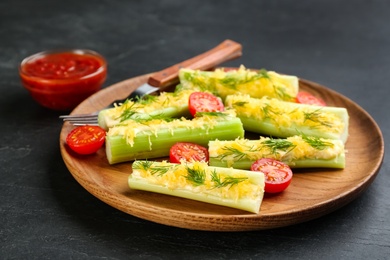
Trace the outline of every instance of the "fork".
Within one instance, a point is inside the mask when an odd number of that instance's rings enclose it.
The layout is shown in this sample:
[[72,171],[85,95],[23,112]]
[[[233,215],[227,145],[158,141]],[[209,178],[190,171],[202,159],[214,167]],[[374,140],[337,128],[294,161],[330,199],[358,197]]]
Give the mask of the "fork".
[[[224,62],[240,57],[242,54],[242,45],[231,40],[226,40],[221,43],[212,49],[199,55],[152,74],[149,78],[147,83],[143,84],[130,94],[126,99],[114,101],[109,107],[113,107],[113,105],[122,103],[127,99],[135,99],[135,98],[165,90],[168,87],[178,82],[178,74],[180,69],[183,68],[205,70],[211,69]],[[61,115],[59,118],[69,122],[76,126],[83,125],[98,125],[98,112],[89,114],[69,115]]]

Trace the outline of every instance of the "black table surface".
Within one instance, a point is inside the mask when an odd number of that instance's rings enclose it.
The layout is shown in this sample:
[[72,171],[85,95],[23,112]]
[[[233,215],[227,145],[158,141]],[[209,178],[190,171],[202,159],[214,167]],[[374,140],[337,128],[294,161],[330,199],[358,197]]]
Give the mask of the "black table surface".
[[222,65],[227,66],[238,66],[242,64],[249,68],[263,68],[293,75],[319,83],[344,95],[358,104],[372,116],[381,128],[385,141],[389,138],[390,30],[390,2],[383,0],[363,1],[330,0],[310,1],[246,1],[236,0],[214,1],[191,1],[169,0],[155,1],[117,0],[94,1],[90,0],[42,1],[5,0],[0,3],[0,116],[1,122],[0,165],[1,172],[0,185],[0,259],[253,259],[262,258],[285,259],[387,259],[390,252],[390,196],[389,159],[387,155],[375,180],[361,196],[339,210],[317,219],[304,223],[277,229],[246,232],[221,232],[195,231],[167,226],[140,219],[112,208],[90,194],[78,184],[64,164],[59,149],[59,135],[62,125],[58,117],[61,113],[40,107],[21,85],[18,73],[18,64],[23,58],[39,51],[63,48],[80,48],[93,49],[106,57],[109,65],[109,74],[104,87],[129,78],[159,70],[200,53],[229,38],[243,44],[243,57]]

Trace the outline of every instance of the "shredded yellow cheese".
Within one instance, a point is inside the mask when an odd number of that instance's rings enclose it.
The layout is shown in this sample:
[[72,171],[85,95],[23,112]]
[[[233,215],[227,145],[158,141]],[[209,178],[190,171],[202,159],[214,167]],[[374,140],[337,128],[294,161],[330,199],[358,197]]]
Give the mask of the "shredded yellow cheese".
[[[215,167],[209,167],[205,162],[194,162],[190,164],[182,163],[172,167],[172,164],[165,161],[161,162],[154,162],[152,167],[148,169],[133,169],[132,178],[140,178],[145,179],[150,183],[169,188],[172,190],[189,190],[195,193],[201,193],[219,197],[223,199],[229,199],[236,200],[245,198],[248,199],[257,199],[260,193],[264,193],[262,179],[254,179],[248,175],[247,171],[227,168],[219,168],[217,171]],[[217,173],[219,178],[223,180],[227,177],[238,178],[242,178],[242,180],[236,184],[222,187],[216,187],[214,182],[211,177],[213,172]],[[205,173],[205,179],[203,183],[199,185],[195,185],[189,181],[186,177],[188,173],[188,167]]]

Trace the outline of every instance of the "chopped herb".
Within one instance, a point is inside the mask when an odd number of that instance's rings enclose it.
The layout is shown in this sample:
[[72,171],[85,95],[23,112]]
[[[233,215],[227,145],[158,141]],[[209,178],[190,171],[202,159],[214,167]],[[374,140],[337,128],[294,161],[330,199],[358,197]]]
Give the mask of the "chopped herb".
[[276,107],[272,107],[269,103],[265,104],[265,106],[261,108],[262,111],[265,119],[266,118],[273,120],[276,116],[280,114],[280,110],[279,112]]
[[307,112],[303,111],[304,117],[304,121],[310,120],[311,121],[320,125],[327,127],[332,127],[333,125],[331,122],[327,121],[322,112],[321,114],[321,108],[318,109],[312,112]]
[[205,181],[206,177],[206,175],[205,170],[195,169],[187,167],[187,174],[188,175],[184,176],[187,180],[191,182],[196,186],[203,185]]
[[265,146],[266,146],[271,150],[272,154],[276,154],[279,152],[277,152],[278,150],[285,151],[291,151],[295,146],[293,143],[285,139],[275,139],[271,138],[269,139],[268,139],[263,142]]
[[333,143],[325,141],[318,137],[302,135],[302,139],[307,143],[314,148],[318,150],[323,150],[330,147],[333,147]]
[[283,100],[292,100],[293,98],[292,96],[287,93],[286,94],[285,88],[281,86],[276,86],[274,83],[273,85],[274,91],[279,98]]
[[211,116],[222,117],[220,116],[224,117],[228,116],[228,114],[221,112],[197,112],[196,115],[196,117],[203,116]]
[[240,102],[236,102],[232,105],[235,106],[237,106],[242,107],[249,103],[250,102],[244,101],[238,101]]
[[147,160],[145,161],[135,161],[133,164],[133,168],[139,170],[145,170],[145,171],[149,170],[153,163],[152,161],[147,161]]
[[154,165],[153,161],[149,161],[145,160],[147,161],[137,161],[133,163],[133,169],[148,171],[149,171],[151,175],[156,175],[161,176],[168,172],[168,171],[172,169],[172,167],[171,165],[161,166],[154,166]]
[[172,169],[172,166],[167,165],[167,166],[151,167],[150,169],[150,173],[153,175],[161,176],[165,174],[170,170]]
[[214,187],[216,188],[220,188],[225,187],[230,185],[229,189],[230,188],[235,185],[239,184],[239,183],[244,181],[248,179],[247,177],[240,177],[242,178],[228,176],[224,178],[224,179],[222,182],[221,176],[215,171],[214,170],[211,174],[212,181],[214,182]]
[[137,97],[136,99],[136,103],[144,105],[150,104],[154,102],[158,99],[158,96],[154,95],[145,95],[141,97]]
[[224,157],[233,156],[234,160],[239,161],[244,159],[248,157],[249,156],[248,153],[250,152],[254,152],[257,150],[252,146],[250,147],[248,146],[247,145],[245,151],[241,151],[236,148],[231,147],[227,146],[225,146],[221,149],[225,151],[220,155],[221,160],[223,160],[226,158]]
[[251,75],[248,74],[250,73],[244,73],[246,74],[242,77],[238,79],[237,74],[231,74],[230,76],[228,72],[225,77],[222,79],[220,79],[220,83],[226,87],[230,88],[231,89],[237,89],[237,86],[240,85],[247,84],[247,83],[255,81],[262,78],[270,79],[269,75],[265,69],[261,69],[258,73]]
[[125,108],[121,115],[116,119],[120,119],[120,122],[122,122],[132,118],[137,112],[137,107],[135,103],[131,104],[128,108],[127,105],[130,101],[128,100],[127,99],[123,105],[121,106]]

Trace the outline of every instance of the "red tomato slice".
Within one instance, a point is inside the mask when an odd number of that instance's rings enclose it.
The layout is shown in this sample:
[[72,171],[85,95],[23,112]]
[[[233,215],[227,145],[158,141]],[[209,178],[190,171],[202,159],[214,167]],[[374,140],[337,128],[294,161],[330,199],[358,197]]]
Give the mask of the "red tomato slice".
[[208,162],[209,160],[209,155],[208,150],[207,148],[197,144],[188,142],[179,142],[175,144],[170,148],[170,162],[173,163],[180,163],[182,159],[183,160],[187,162],[198,161]]
[[221,100],[221,99],[210,93],[206,92],[194,92],[190,95],[189,100],[189,110],[190,112],[194,117],[197,112],[217,112],[224,111],[224,106]]
[[251,169],[253,171],[262,171],[265,175],[265,192],[270,193],[278,193],[283,191],[290,185],[292,178],[293,174],[291,168],[286,164],[282,162],[272,159],[264,158],[258,160],[252,164]]
[[297,103],[313,105],[323,106],[327,106],[326,102],[320,98],[316,97],[308,92],[301,91],[297,94],[296,101],[297,99]]
[[101,148],[104,143],[106,134],[105,130],[98,126],[91,126],[87,125],[85,126],[81,126],[74,129],[69,133],[66,139],[66,142],[71,149],[77,153],[82,154],[92,154]]

